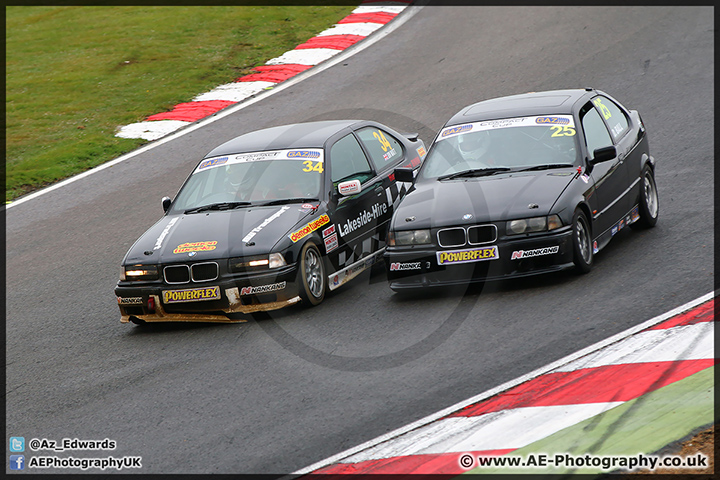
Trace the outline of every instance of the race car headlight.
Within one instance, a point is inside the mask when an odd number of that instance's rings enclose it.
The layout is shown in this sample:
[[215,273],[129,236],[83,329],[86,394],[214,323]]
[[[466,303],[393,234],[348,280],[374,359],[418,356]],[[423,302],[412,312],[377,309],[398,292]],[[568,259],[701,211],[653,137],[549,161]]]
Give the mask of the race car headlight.
[[430,229],[423,229],[421,230],[398,231],[392,232],[388,240],[388,245],[394,246],[395,245],[401,246],[406,245],[413,245],[430,244],[431,242]]
[[281,253],[272,253],[268,255],[257,256],[239,257],[229,259],[228,264],[230,272],[234,273],[264,269],[265,268],[277,268],[288,264],[287,263]]
[[271,253],[268,258],[269,262],[268,266],[272,269],[273,268],[278,268],[287,265],[283,255],[280,253]]
[[506,231],[508,235],[515,235],[527,233],[533,233],[545,231],[550,231],[561,227],[562,223],[558,215],[551,215],[549,216],[535,217],[524,219],[511,220],[506,223]]
[[140,265],[135,265],[123,267],[121,274],[121,280],[133,281],[150,280],[157,280],[159,276],[158,268],[156,266]]

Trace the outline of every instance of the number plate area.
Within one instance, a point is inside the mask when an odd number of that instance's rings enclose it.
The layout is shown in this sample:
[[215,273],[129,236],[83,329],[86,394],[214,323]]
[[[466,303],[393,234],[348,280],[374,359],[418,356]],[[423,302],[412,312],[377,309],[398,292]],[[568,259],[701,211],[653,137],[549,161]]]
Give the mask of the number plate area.
[[169,290],[163,291],[163,303],[167,304],[193,302],[211,300],[217,300],[221,298],[220,287],[218,286],[213,286],[209,287],[195,288],[190,289],[174,290]]

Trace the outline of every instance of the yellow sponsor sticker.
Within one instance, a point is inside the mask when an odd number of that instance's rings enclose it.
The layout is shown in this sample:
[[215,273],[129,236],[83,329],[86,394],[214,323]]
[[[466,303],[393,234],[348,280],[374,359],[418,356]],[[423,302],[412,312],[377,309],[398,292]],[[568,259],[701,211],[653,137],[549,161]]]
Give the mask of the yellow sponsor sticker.
[[330,222],[329,216],[327,214],[323,214],[323,215],[314,221],[309,223],[302,228],[290,234],[289,237],[292,241],[294,243],[298,241],[311,233],[316,230]]
[[211,300],[217,300],[221,298],[220,290],[220,286],[213,286],[209,287],[179,290],[171,290],[163,291],[163,303],[167,304]]
[[176,247],[173,251],[174,254],[194,252],[209,251],[216,249],[218,241],[202,241],[200,242],[192,242],[184,243]]
[[464,250],[446,251],[436,252],[438,264],[439,265],[466,263],[497,259],[499,258],[497,246],[490,246]]

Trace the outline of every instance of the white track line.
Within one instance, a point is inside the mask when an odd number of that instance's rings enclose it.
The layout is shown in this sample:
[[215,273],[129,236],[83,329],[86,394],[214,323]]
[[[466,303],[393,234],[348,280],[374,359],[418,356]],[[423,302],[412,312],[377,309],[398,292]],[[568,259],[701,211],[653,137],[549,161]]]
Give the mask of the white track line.
[[684,312],[711,299],[715,296],[715,292],[711,292],[683,305],[590,346],[522,376],[430,415],[424,418],[368,441],[362,444],[344,451],[295,472],[290,475],[303,475],[335,463],[388,440],[424,426],[465,407],[483,400],[563,366],[580,358],[595,352],[643,330]]
[[387,36],[406,22],[423,8],[419,6],[409,6],[390,22],[384,25],[377,24],[382,28],[374,34],[351,46],[319,65],[298,74],[279,84],[273,89],[263,91],[257,96],[246,100],[234,106],[229,107],[201,120],[129,153],[41,190],[35,192],[6,205],[4,209],[8,210],[22,204],[81,179],[139,155],[194,131],[241,110],[319,73],[341,62],[367,48]]

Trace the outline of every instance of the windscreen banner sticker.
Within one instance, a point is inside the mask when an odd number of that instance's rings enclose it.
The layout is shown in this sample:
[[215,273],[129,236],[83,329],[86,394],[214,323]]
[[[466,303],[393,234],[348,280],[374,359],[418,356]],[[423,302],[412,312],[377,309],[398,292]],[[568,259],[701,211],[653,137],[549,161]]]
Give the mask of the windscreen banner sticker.
[[440,135],[440,139],[447,138],[447,137],[461,133],[465,133],[473,129],[473,124],[466,124],[468,125],[455,126],[444,129]]
[[306,236],[330,222],[329,216],[327,214],[323,214],[323,215],[314,221],[307,224],[300,229],[290,234],[289,237],[292,241],[294,243],[298,241]]
[[268,293],[285,289],[286,285],[286,282],[280,282],[280,283],[258,286],[250,286],[242,287],[239,295],[248,295]]
[[539,127],[552,127],[553,131],[552,136],[571,136],[575,135],[573,115],[553,115],[551,116],[541,116],[521,117],[495,120],[476,122],[464,125],[448,127],[442,130],[436,141],[443,140],[454,136],[472,131],[473,132],[483,131],[502,128],[534,126]]
[[265,219],[262,223],[249,232],[242,240],[242,242],[246,243],[250,241],[253,237],[274,220],[280,216],[286,211],[290,209],[290,206],[283,206],[281,209],[269,217]]
[[497,246],[491,246],[464,250],[444,251],[436,252],[437,260],[439,265],[466,263],[498,259],[499,257]]
[[321,156],[321,151],[317,150],[292,150],[287,152],[287,158],[291,158],[319,159]]
[[511,255],[511,260],[521,259],[538,256],[556,254],[559,250],[559,246],[554,246],[550,247],[547,247],[530,250],[523,250],[513,251]]
[[222,157],[214,158],[202,161],[197,168],[198,171],[209,167],[222,165],[226,164],[229,158],[226,156]]
[[322,149],[287,149],[281,150],[245,153],[205,159],[198,166],[193,173],[196,173],[225,165],[263,161],[280,160],[292,160],[307,161],[311,159],[317,171],[322,171],[321,167],[317,167],[318,163],[322,164],[324,157]]
[[218,242],[216,241],[203,241],[199,242],[190,242],[179,245],[173,250],[174,255],[175,254],[195,252],[211,251],[216,249]]
[[179,217],[173,217],[168,223],[163,230],[160,235],[157,239],[155,244],[152,250],[158,250],[162,247],[162,243],[164,239],[168,234],[173,226],[177,221]]
[[213,286],[209,287],[179,290],[171,290],[163,291],[163,303],[168,304],[212,300],[217,300],[221,298],[220,290],[220,286]]

